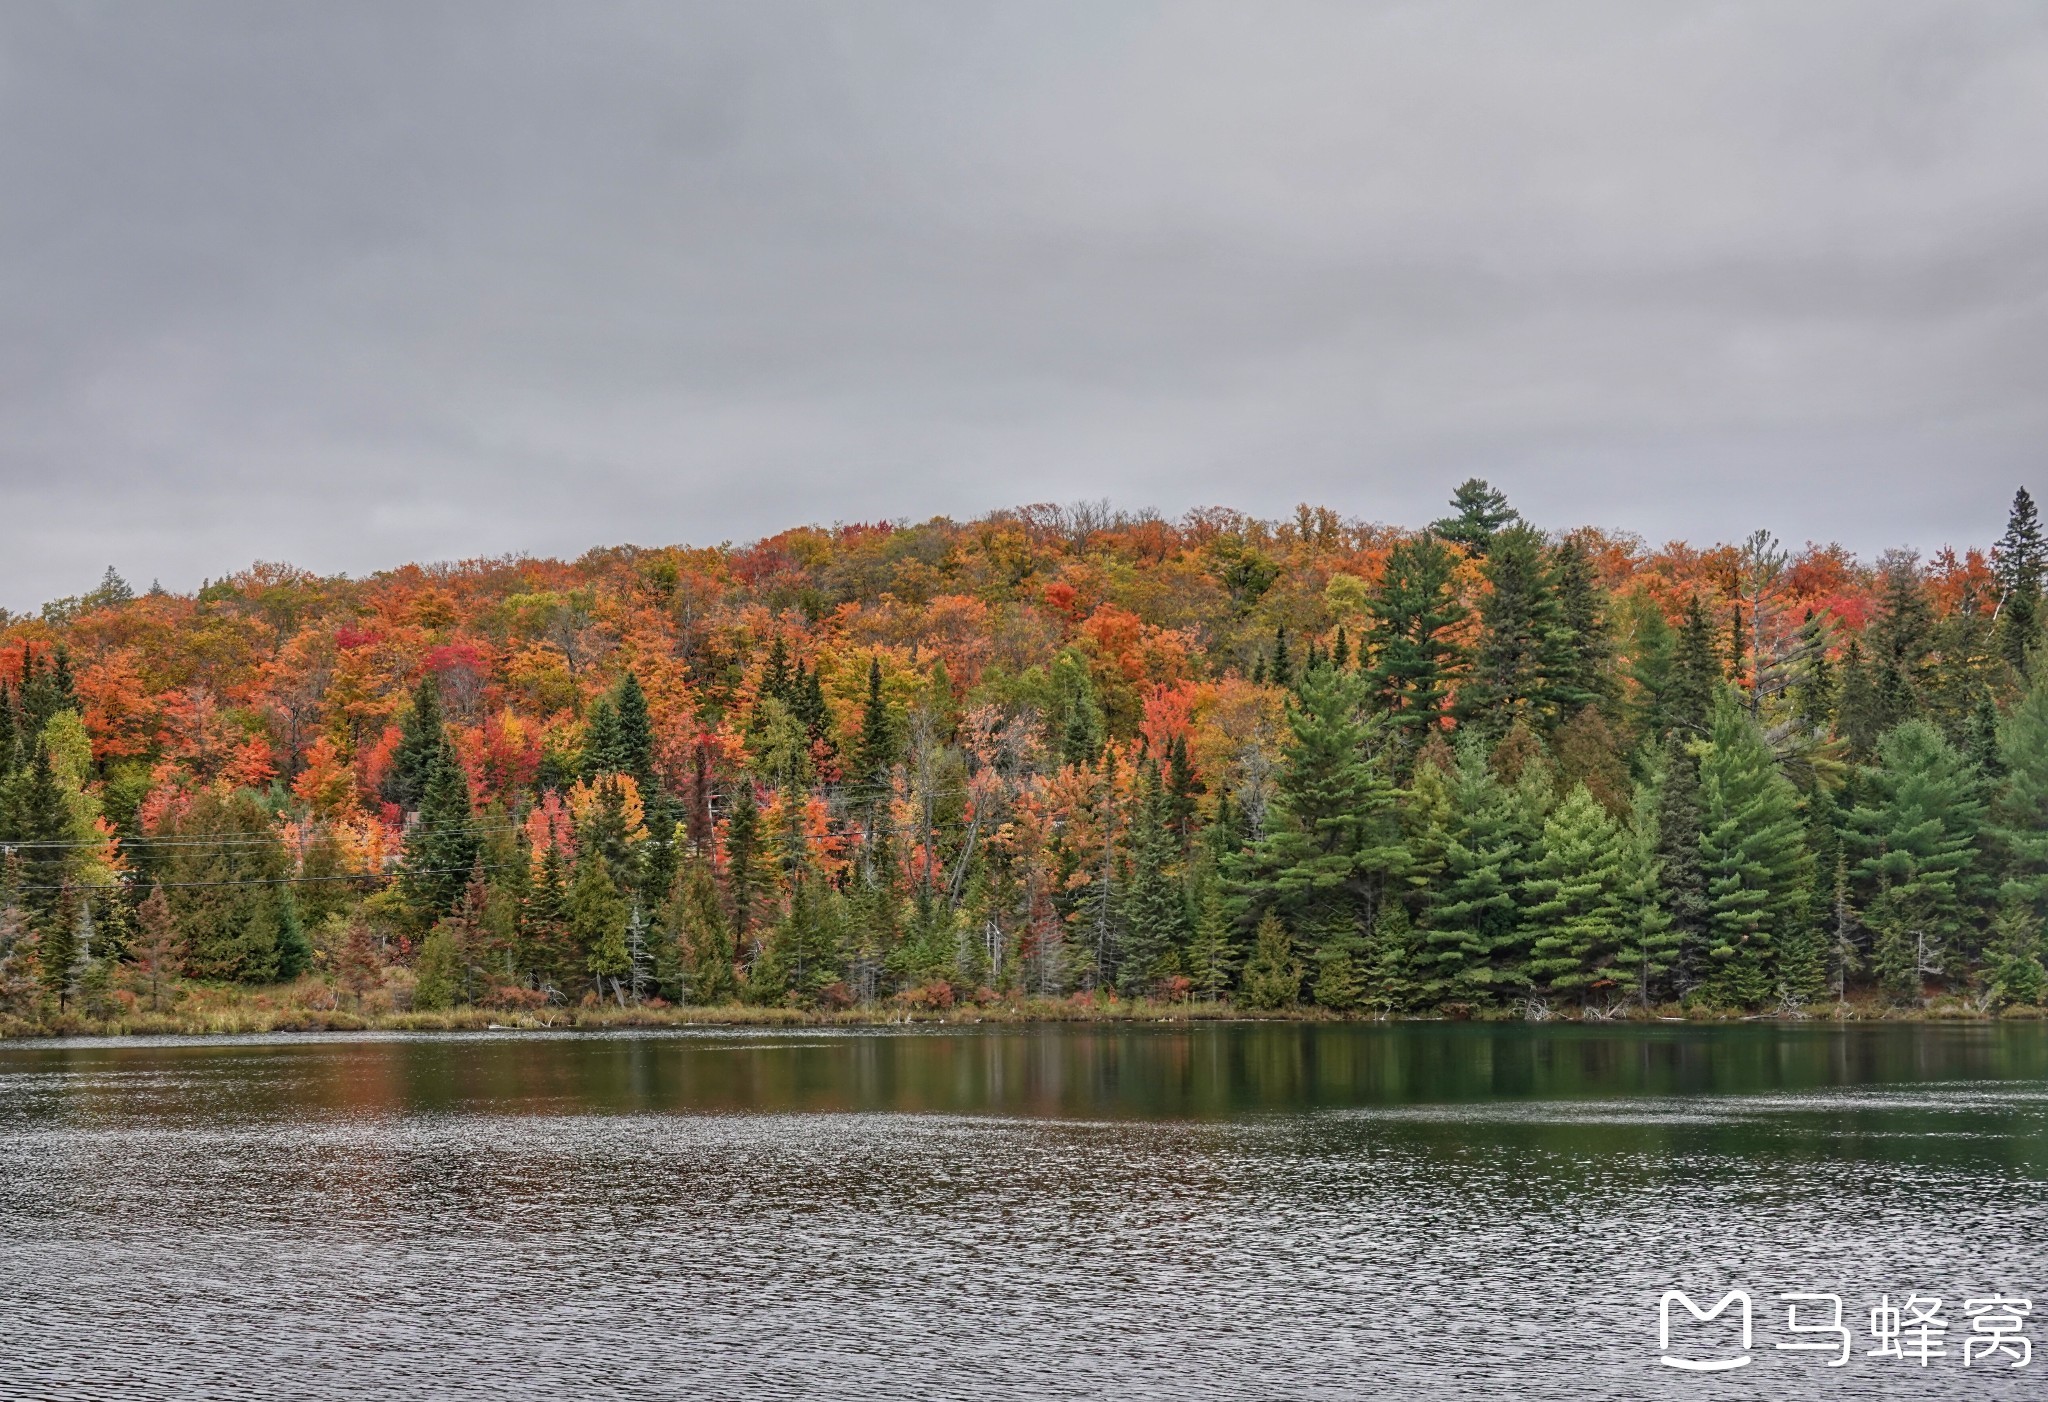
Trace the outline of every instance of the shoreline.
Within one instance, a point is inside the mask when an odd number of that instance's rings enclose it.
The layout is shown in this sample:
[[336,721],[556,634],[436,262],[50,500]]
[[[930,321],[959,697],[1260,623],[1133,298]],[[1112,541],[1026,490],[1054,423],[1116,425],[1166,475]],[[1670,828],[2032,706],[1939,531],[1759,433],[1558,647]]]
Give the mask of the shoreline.
[[764,1028],[1098,1024],[1193,1024],[1207,1022],[1266,1022],[1329,1024],[1469,1022],[1643,1027],[1748,1024],[1992,1023],[2048,1020],[2048,1010],[2032,1006],[1983,1011],[1958,1002],[1906,1008],[1873,1003],[1840,1004],[1800,1013],[1739,1014],[1705,1010],[1633,1010],[1591,1017],[1568,1011],[1534,1019],[1516,1010],[1488,1010],[1468,1016],[1334,1012],[1314,1007],[1256,1010],[1223,1003],[1092,1002],[1060,999],[958,1005],[946,1010],[882,1007],[859,1009],[807,1009],[737,1005],[702,1006],[568,1007],[537,1012],[468,1007],[435,1011],[352,1010],[262,1006],[252,1003],[161,1012],[131,1011],[99,1018],[70,1014],[34,1022],[0,1016],[0,1044],[76,1037],[225,1036],[279,1033],[542,1031],[599,1032],[697,1027]]

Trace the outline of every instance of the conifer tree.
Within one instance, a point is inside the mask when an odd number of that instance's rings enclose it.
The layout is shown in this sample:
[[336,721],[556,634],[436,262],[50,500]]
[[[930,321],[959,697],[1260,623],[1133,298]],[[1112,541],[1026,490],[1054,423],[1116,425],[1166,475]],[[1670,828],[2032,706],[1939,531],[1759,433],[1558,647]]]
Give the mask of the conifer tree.
[[743,781],[732,791],[725,838],[726,858],[726,894],[731,913],[731,926],[740,950],[745,952],[758,915],[765,885],[759,828],[759,807],[752,782]]
[[884,697],[879,656],[871,658],[859,733],[849,773],[850,799],[856,811],[869,818],[889,793],[890,778],[898,753],[897,726]]
[[1992,994],[1999,1002],[2039,1006],[2048,992],[2048,972],[2041,960],[2040,922],[2031,904],[2016,898],[2002,901],[1993,923],[1993,939],[1987,951],[1986,976]]
[[1638,731],[1654,739],[1668,734],[1674,722],[1671,710],[1678,691],[1682,690],[1677,663],[1678,633],[1664,615],[1661,607],[1640,593],[1628,601],[1633,634],[1628,647],[1628,679],[1634,684],[1629,717]]
[[2000,592],[1996,607],[1996,646],[2003,659],[2015,670],[2025,673],[2041,633],[2043,578],[2048,569],[2048,547],[2034,502],[2026,488],[2021,487],[2014,496],[2005,533],[1994,548],[1994,573]]
[[621,676],[610,695],[616,726],[616,748],[612,757],[617,771],[632,777],[639,788],[643,801],[651,807],[662,789],[656,767],[656,742],[647,696],[635,673],[628,669]]
[[1493,772],[1482,750],[1470,742],[1460,745],[1452,797],[1453,813],[1443,855],[1443,877],[1433,887],[1418,964],[1422,994],[1433,998],[1493,1002],[1519,990],[1527,976],[1518,957],[1521,887],[1535,837],[1526,824],[1527,810]]
[[1481,634],[1468,679],[1459,692],[1458,710],[1462,720],[1497,733],[1519,719],[1539,728],[1555,716],[1557,699],[1555,669],[1560,655],[1560,639],[1565,629],[1543,543],[1536,531],[1520,526],[1499,533],[1492,541],[1484,570],[1491,589],[1480,606]]
[[1485,559],[1497,534],[1520,523],[1521,517],[1509,505],[1505,496],[1482,479],[1470,478],[1455,489],[1451,502],[1454,513],[1435,522],[1432,529],[1442,539],[1463,547],[1468,555],[1476,559]]
[[1456,636],[1468,613],[1455,591],[1456,560],[1451,551],[1428,535],[1398,541],[1389,552],[1383,577],[1372,599],[1371,621],[1360,641],[1365,674],[1375,705],[1388,713],[1411,745],[1418,745],[1442,726],[1447,699],[1461,669],[1464,651]]
[[1253,949],[1241,981],[1241,997],[1246,1006],[1258,1010],[1272,1010],[1292,1005],[1298,999],[1303,969],[1294,952],[1294,941],[1277,915],[1270,911],[1261,918],[1256,930]]
[[1191,933],[1186,963],[1195,995],[1207,1001],[1220,1001],[1231,989],[1233,977],[1241,961],[1227,899],[1212,859],[1205,853],[1198,859],[1190,876]]
[[570,924],[567,861],[559,846],[551,841],[542,855],[526,904],[522,922],[525,939],[525,959],[537,989],[562,994],[582,977]]
[[709,863],[700,857],[684,861],[671,902],[669,923],[682,950],[688,980],[687,997],[697,1004],[713,1006],[732,1001],[738,993],[734,974],[735,952],[728,919],[720,901]]
[[1178,851],[1184,853],[1195,830],[1198,786],[1185,736],[1176,735],[1169,741],[1167,759],[1163,779],[1167,822]]
[[[4,840],[14,848],[10,864],[15,894],[31,936],[54,950],[71,939],[72,920],[66,885],[72,873],[73,859],[71,814],[52,765],[48,744],[37,741],[25,765],[10,779],[4,797]],[[49,978],[53,956],[42,959],[45,975]],[[67,977],[71,954],[63,954],[61,962]]]
[[1051,744],[1066,765],[1091,764],[1100,753],[1105,735],[1105,720],[1086,659],[1073,649],[1065,649],[1055,658],[1051,674],[1053,697]]
[[1150,990],[1160,978],[1179,971],[1179,953],[1187,938],[1187,909],[1185,892],[1176,872],[1177,848],[1157,770],[1148,765],[1140,781],[1141,799],[1133,836],[1132,872],[1123,897],[1125,931],[1115,973],[1118,991],[1129,998]]
[[1867,761],[1875,754],[1878,742],[1889,724],[1859,638],[1851,638],[1842,660],[1836,730],[1847,745],[1850,757],[1858,761]]
[[579,777],[586,783],[595,781],[600,775],[624,773],[625,750],[619,715],[612,695],[603,695],[592,700],[585,712],[584,738],[579,763]]
[[1998,754],[2003,777],[1995,788],[1989,827],[1995,840],[2004,895],[2026,902],[2038,918],[2048,914],[2048,677],[2038,677],[1998,728]]
[[1711,739],[1700,758],[1701,864],[1705,876],[1709,948],[1708,994],[1725,1006],[1753,1007],[1762,1003],[1774,988],[1772,942],[1805,917],[1811,858],[1804,845],[1796,790],[1780,773],[1759,727],[1726,697],[1716,711]]
[[1921,974],[1939,972],[1943,956],[1963,934],[1975,891],[1975,856],[1984,810],[1973,768],[1929,722],[1914,719],[1897,727],[1880,743],[1878,767],[1869,775],[1870,795],[1849,815],[1859,857],[1855,872],[1870,896],[1866,911],[1879,937],[1876,956],[1880,977],[1895,997],[1916,994]]
[[1791,689],[1796,716],[1811,737],[1826,737],[1834,722],[1838,692],[1835,670],[1829,658],[1829,640],[1824,621],[1809,608],[1803,620],[1795,653],[1796,665]]
[[418,816],[405,835],[400,886],[417,921],[424,926],[452,910],[465,888],[480,847],[465,774],[450,748],[436,754],[418,803]]
[[1722,662],[1714,647],[1711,621],[1697,593],[1689,600],[1685,618],[1679,633],[1671,686],[1665,702],[1665,719],[1681,736],[1705,736],[1712,724],[1716,704],[1725,680]]
[[602,999],[608,982],[614,998],[623,1006],[625,999],[621,980],[631,969],[631,959],[627,944],[627,925],[632,913],[601,852],[580,856],[568,894],[567,907],[569,934],[598,996]]
[[147,980],[150,1004],[153,1011],[162,1011],[165,992],[183,971],[179,936],[169,902],[160,883],[152,883],[149,894],[137,907],[138,938],[134,950],[136,966]]
[[1883,561],[1879,615],[1864,634],[1873,668],[1873,688],[1880,736],[1904,720],[1923,714],[1927,706],[1936,625],[1917,562],[1903,553],[1893,552]]
[[393,753],[391,766],[385,784],[385,797],[407,811],[419,809],[437,764],[453,755],[445,730],[445,721],[437,680],[430,674],[423,676],[414,690],[411,703],[401,722],[399,742]]
[[1385,719],[1367,713],[1364,687],[1357,674],[1320,670],[1304,678],[1288,713],[1289,735],[1267,835],[1250,854],[1248,867],[1255,885],[1296,922],[1296,933],[1313,944],[1355,939],[1369,927],[1390,879],[1398,877],[1405,863],[1395,791],[1385,760]]
[[1630,814],[1623,822],[1625,866],[1621,891],[1622,923],[1615,958],[1616,986],[1646,1009],[1662,999],[1668,987],[1679,941],[1663,901],[1662,868],[1658,853],[1662,828],[1659,810],[1660,784],[1655,780],[1639,786]]
[[263,982],[277,978],[299,955],[293,935],[296,916],[291,904],[291,862],[269,813],[254,796],[244,792],[223,796],[207,793],[196,796],[169,834],[187,839],[170,844],[161,877],[184,943],[187,972],[195,978]]
[[1555,715],[1571,715],[1593,707],[1605,707],[1613,701],[1612,670],[1613,646],[1592,561],[1576,539],[1567,539],[1554,550],[1551,567],[1560,624],[1550,637],[1550,644],[1544,665],[1549,691],[1548,701]]
[[1530,930],[1529,972],[1535,987],[1582,998],[1587,991],[1617,983],[1616,953],[1626,937],[1624,897],[1630,870],[1626,834],[1582,783],[1574,787],[1543,821],[1541,844],[1525,885],[1527,903],[1521,913]]
[[1295,671],[1291,657],[1286,626],[1282,623],[1276,629],[1267,681],[1274,686],[1284,688],[1292,687],[1296,681]]

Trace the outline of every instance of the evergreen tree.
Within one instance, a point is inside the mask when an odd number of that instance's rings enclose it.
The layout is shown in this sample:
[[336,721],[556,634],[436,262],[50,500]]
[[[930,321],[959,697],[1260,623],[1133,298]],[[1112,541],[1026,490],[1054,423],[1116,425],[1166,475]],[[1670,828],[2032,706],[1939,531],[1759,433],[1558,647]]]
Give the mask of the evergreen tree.
[[1650,1008],[1666,994],[1680,941],[1665,905],[1659,852],[1662,834],[1660,799],[1664,788],[1661,774],[1639,790],[1623,830],[1625,865],[1621,893],[1623,918],[1614,961],[1617,988],[1625,990],[1641,1007]]
[[1627,912],[1624,906],[1630,863],[1626,833],[1583,784],[1575,786],[1544,820],[1539,851],[1526,884],[1527,900],[1522,917],[1530,929],[1529,973],[1537,988],[1578,997],[1617,982],[1616,953],[1624,941]]
[[1290,652],[1286,627],[1283,623],[1276,628],[1268,676],[1269,684],[1283,688],[1293,687],[1296,678]]
[[1757,1007],[1774,988],[1772,941],[1805,918],[1811,858],[1804,845],[1796,791],[1779,771],[1761,731],[1748,715],[1725,698],[1716,711],[1711,739],[1700,758],[1701,864],[1706,879],[1709,968],[1706,984],[1709,995],[1724,1006]]
[[1463,649],[1456,637],[1468,614],[1454,587],[1457,562],[1452,552],[1428,535],[1398,541],[1390,550],[1381,582],[1373,597],[1371,621],[1361,638],[1366,680],[1376,704],[1389,713],[1411,745],[1418,745],[1442,727],[1448,697],[1463,663]]
[[713,1006],[731,1002],[737,995],[734,945],[726,913],[720,901],[709,863],[701,858],[686,859],[678,875],[675,893],[671,900],[670,925],[682,949],[688,978],[688,999],[702,1005]]
[[860,729],[849,773],[850,799],[856,811],[868,816],[886,799],[890,790],[890,779],[898,754],[898,728],[884,697],[879,657],[872,657],[870,663]]
[[1852,638],[1846,648],[1841,668],[1840,693],[1835,727],[1848,747],[1850,757],[1858,761],[1868,761],[1875,753],[1877,744],[1887,725],[1887,718],[1859,639]]
[[1554,670],[1559,663],[1566,631],[1541,536],[1528,527],[1514,527],[1494,537],[1484,570],[1491,589],[1480,606],[1481,634],[1468,679],[1459,692],[1458,710],[1462,721],[1498,733],[1519,720],[1541,729],[1555,716],[1558,698]]
[[1304,678],[1288,713],[1289,734],[1268,833],[1248,857],[1258,899],[1274,899],[1311,943],[1354,938],[1368,929],[1389,880],[1401,874],[1406,856],[1401,840],[1396,790],[1384,763],[1385,718],[1367,714],[1364,686],[1356,674],[1321,670]]
[[5,841],[13,850],[9,862],[12,885],[29,934],[45,952],[38,957],[46,978],[68,980],[70,963],[75,952],[69,949],[73,922],[67,887],[74,863],[72,816],[51,761],[48,744],[37,741],[26,764],[8,782],[0,815]]
[[1241,986],[1241,999],[1247,1007],[1259,1010],[1272,1010],[1292,1005],[1298,999],[1303,970],[1294,952],[1294,942],[1277,915],[1269,911],[1258,924],[1252,953],[1245,969]]
[[1452,800],[1452,818],[1443,853],[1443,878],[1433,887],[1419,959],[1420,988],[1425,997],[1493,1002],[1524,987],[1527,977],[1519,951],[1521,887],[1536,836],[1528,827],[1526,806],[1498,780],[1481,749],[1469,742],[1460,746]]
[[2031,495],[2023,486],[2015,493],[2005,533],[1994,549],[1994,574],[2000,593],[1996,608],[1996,643],[1999,654],[2014,669],[2025,673],[2031,654],[2041,635],[2043,578],[2048,569],[2048,545]]
[[1577,714],[1587,708],[1608,706],[1613,700],[1612,674],[1613,646],[1592,561],[1577,540],[1567,539],[1553,552],[1552,573],[1557,602],[1559,627],[1550,635],[1550,648],[1543,667],[1549,683],[1549,701],[1557,715]]
[[1505,496],[1482,479],[1471,478],[1455,489],[1451,502],[1454,513],[1434,523],[1432,530],[1441,538],[1464,548],[1468,555],[1480,560],[1486,557],[1496,536],[1522,522],[1519,514],[1510,507]]
[[584,854],[577,862],[567,901],[568,931],[597,995],[602,999],[608,982],[614,998],[623,1007],[625,1000],[622,978],[631,971],[631,958],[627,943],[627,926],[632,912],[601,853]]
[[1161,978],[1179,971],[1179,953],[1187,938],[1187,909],[1185,892],[1175,870],[1178,852],[1157,771],[1148,766],[1141,780],[1141,803],[1134,830],[1132,874],[1123,896],[1124,934],[1116,971],[1118,991],[1132,998],[1152,989]]
[[415,964],[415,981],[411,1007],[421,1011],[433,1011],[451,1008],[463,1001],[462,990],[465,956],[459,945],[459,930],[453,921],[440,920],[422,942]]
[[1104,741],[1106,722],[1086,659],[1071,648],[1062,651],[1055,659],[1052,671],[1053,706],[1051,740],[1053,748],[1065,765],[1075,766],[1092,763],[1100,752]]
[[1175,735],[1169,742],[1164,778],[1164,798],[1167,822],[1177,850],[1184,853],[1195,830],[1199,784],[1195,775],[1185,736]]
[[1672,738],[1665,748],[1657,792],[1657,906],[1665,918],[1671,939],[1671,984],[1680,996],[1692,992],[1706,975],[1706,952],[1712,948],[1712,926],[1706,893],[1706,867],[1700,855],[1700,764],[1687,744]]
[[567,863],[561,848],[551,842],[542,855],[537,872],[528,895],[522,920],[526,964],[538,989],[560,995],[582,978],[570,923]]
[[1213,862],[1205,856],[1195,864],[1190,880],[1191,934],[1186,963],[1195,995],[1207,1001],[1221,1001],[1230,991],[1233,976],[1241,961],[1227,900]]
[[1873,683],[1880,735],[1926,710],[1931,679],[1935,624],[1918,565],[1910,556],[1895,552],[1885,557],[1878,616],[1865,634],[1874,671]]
[[1689,600],[1685,618],[1679,633],[1672,679],[1664,705],[1665,719],[1676,732],[1688,736],[1704,736],[1712,724],[1716,703],[1725,681],[1725,673],[1713,643],[1712,625],[1700,597],[1696,594]]
[[579,766],[579,777],[584,783],[594,782],[600,775],[621,773],[625,762],[625,745],[618,712],[613,697],[606,695],[595,698],[586,710],[584,736]]
[[1834,723],[1838,691],[1835,670],[1829,659],[1829,640],[1824,621],[1809,609],[1804,617],[1795,654],[1796,668],[1791,688],[1796,716],[1811,737],[1825,738]]
[[391,766],[384,785],[384,797],[406,811],[419,809],[437,765],[452,758],[438,684],[430,673],[416,685],[410,707],[401,722],[399,742],[393,753]]
[[2040,1006],[2048,989],[2048,972],[2041,960],[2040,922],[2033,908],[2024,900],[2012,899],[2002,902],[1993,923],[1993,938],[1987,953],[1986,975],[1991,993],[1998,1002]]
[[160,883],[152,883],[149,894],[137,907],[138,938],[134,950],[136,966],[147,979],[151,1010],[162,1011],[165,992],[183,972],[181,942],[169,902]]
[[731,914],[731,927],[741,950],[745,952],[748,938],[753,930],[766,883],[762,862],[758,801],[752,783],[743,781],[732,792],[725,838],[726,856],[726,895]]
[[662,788],[656,768],[656,741],[647,696],[636,675],[629,669],[620,677],[610,696],[615,719],[616,748],[612,756],[616,772],[630,776],[635,780],[643,800],[651,811]]
[[264,982],[280,977],[302,956],[291,892],[291,860],[266,809],[254,796],[245,792],[227,795],[199,794],[171,830],[162,877],[177,927],[184,938],[186,968],[194,978]]
[[405,835],[400,882],[409,907],[421,925],[429,925],[438,917],[451,911],[464,890],[481,845],[475,827],[467,780],[451,748],[436,755],[418,802],[418,816]]
[[1881,741],[1878,767],[1870,776],[1870,796],[1849,815],[1859,857],[1855,873],[1872,895],[1867,910],[1879,936],[1877,959],[1881,978],[1895,995],[1917,994],[1920,975],[1939,971],[1942,954],[1961,937],[1970,915],[1976,849],[1984,812],[1973,768],[1930,723],[1916,720],[1901,724]]
[[1990,818],[2006,898],[2025,901],[2038,919],[2048,913],[2048,677],[2037,677],[2020,701],[1999,725],[1998,751],[2003,777],[1995,790]]

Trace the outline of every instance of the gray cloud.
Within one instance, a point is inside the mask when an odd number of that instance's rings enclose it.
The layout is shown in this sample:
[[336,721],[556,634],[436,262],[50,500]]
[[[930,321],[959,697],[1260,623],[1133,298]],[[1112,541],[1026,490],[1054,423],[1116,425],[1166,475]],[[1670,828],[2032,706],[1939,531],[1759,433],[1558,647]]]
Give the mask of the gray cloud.
[[1485,4],[792,4],[70,4],[0,10],[0,475],[13,528],[0,562],[0,600],[17,607],[89,586],[105,563],[180,587],[262,557],[357,573],[411,559],[746,537],[798,522],[973,512],[1022,501],[1101,497],[1173,511],[1213,502],[1278,514],[1307,499],[1375,520],[1425,521],[1462,476],[1487,475],[1544,524],[1602,523],[1650,536],[1838,538],[1859,549],[1988,540],[2048,437],[2048,15],[2035,3]]

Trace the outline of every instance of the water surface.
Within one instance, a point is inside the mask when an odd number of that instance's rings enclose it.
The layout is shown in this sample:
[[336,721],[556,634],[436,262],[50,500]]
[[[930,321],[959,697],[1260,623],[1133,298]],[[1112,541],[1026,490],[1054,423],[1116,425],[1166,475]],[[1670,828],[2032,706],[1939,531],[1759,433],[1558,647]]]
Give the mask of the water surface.
[[[1225,1025],[88,1041],[0,1046],[0,1395],[71,1398],[304,1396],[1217,1397],[2035,1397],[2048,1388],[2048,1355],[2017,1371],[1962,1366],[1963,1299],[1998,1293],[2048,1300],[2048,1032],[2037,1026],[1681,1027]],[[1674,1285],[1704,1303],[1739,1285],[1758,1301],[1751,1364],[1714,1378],[1658,1364],[1656,1300]],[[1866,1356],[1869,1306],[1916,1291],[1944,1298],[1949,1356],[1918,1365]],[[1857,1339],[1848,1367],[1774,1348],[1787,1290],[1840,1293]],[[1718,1324],[1679,1342],[1734,1352]]]

